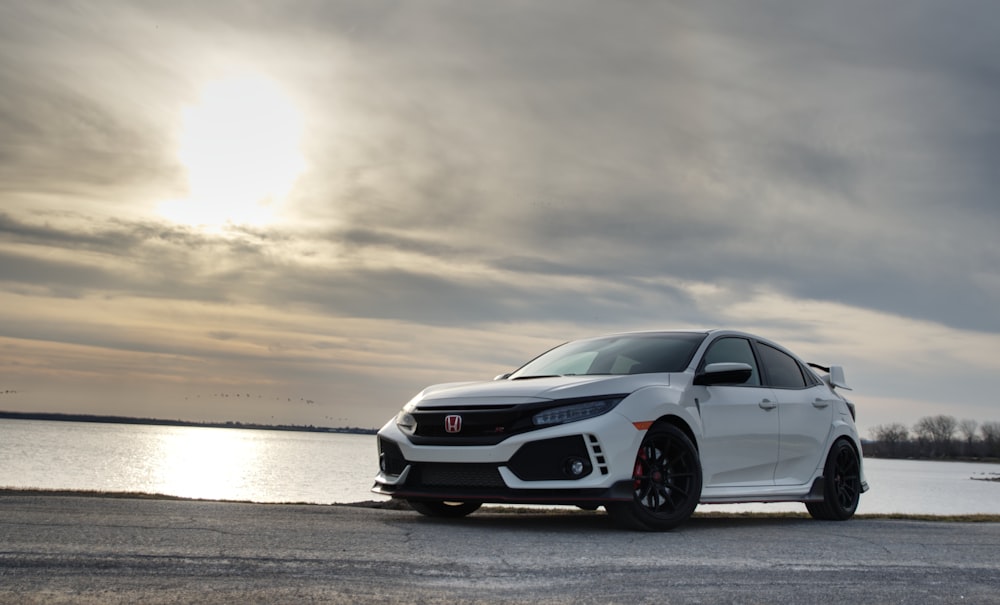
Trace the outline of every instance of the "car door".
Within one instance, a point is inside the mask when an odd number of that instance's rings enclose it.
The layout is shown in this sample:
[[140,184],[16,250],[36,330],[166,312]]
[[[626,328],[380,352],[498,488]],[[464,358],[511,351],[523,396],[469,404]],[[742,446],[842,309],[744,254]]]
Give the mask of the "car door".
[[825,459],[825,447],[832,426],[833,406],[829,389],[789,354],[763,343],[757,343],[757,351],[764,369],[765,383],[771,387],[777,402],[780,427],[780,442],[774,479],[777,485],[803,485],[811,479],[815,470]]
[[710,345],[699,365],[699,370],[712,363],[731,362],[748,363],[753,369],[752,377],[743,384],[699,386],[694,391],[703,426],[700,448],[704,487],[751,486],[772,485],[778,456],[779,434],[779,420],[776,400],[772,390],[761,385],[761,375],[750,341],[741,337],[721,337]]

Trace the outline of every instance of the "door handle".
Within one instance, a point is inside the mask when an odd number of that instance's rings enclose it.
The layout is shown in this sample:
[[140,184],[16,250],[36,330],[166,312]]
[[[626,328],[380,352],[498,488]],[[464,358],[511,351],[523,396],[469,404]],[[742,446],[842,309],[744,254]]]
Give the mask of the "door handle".
[[824,408],[828,406],[830,402],[818,397],[813,401],[812,405],[817,408]]
[[768,410],[773,409],[777,407],[777,403],[771,401],[771,400],[764,398],[758,405],[763,409]]

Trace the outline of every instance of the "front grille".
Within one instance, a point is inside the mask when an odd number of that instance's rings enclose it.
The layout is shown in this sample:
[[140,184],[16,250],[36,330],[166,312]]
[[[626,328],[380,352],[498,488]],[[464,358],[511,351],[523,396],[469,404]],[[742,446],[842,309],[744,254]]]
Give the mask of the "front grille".
[[[416,419],[416,430],[411,439],[414,443],[423,444],[480,445],[496,444],[510,436],[533,429],[530,417],[539,410],[536,404],[443,408],[419,407],[411,413]],[[450,416],[457,416],[461,418],[460,428],[455,432],[448,432],[446,418]]]
[[[595,396],[558,400],[534,401],[517,404],[467,406],[463,405],[435,406],[433,402],[419,405],[411,413],[416,422],[415,433],[407,435],[412,443],[419,445],[450,445],[459,446],[494,445],[511,436],[545,428],[546,425],[535,425],[532,418],[543,410],[595,400]],[[626,395],[608,395],[600,398],[620,398]]]
[[456,463],[420,463],[414,465],[415,478],[408,481],[408,485],[415,484],[437,487],[470,487],[477,488],[506,487],[496,465],[490,464]]

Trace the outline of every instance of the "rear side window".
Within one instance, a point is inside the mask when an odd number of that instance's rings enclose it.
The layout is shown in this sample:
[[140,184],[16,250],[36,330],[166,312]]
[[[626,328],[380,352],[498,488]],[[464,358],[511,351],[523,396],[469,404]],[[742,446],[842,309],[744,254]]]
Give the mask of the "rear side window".
[[703,358],[702,367],[712,363],[727,363],[736,362],[749,364],[753,370],[751,377],[742,385],[749,386],[760,386],[760,378],[755,358],[749,341],[743,338],[733,337],[725,337],[713,342]]
[[758,343],[758,349],[762,359],[762,363],[766,370],[769,386],[777,388],[799,389],[805,388],[806,384],[801,368],[795,359],[781,351],[762,343]]

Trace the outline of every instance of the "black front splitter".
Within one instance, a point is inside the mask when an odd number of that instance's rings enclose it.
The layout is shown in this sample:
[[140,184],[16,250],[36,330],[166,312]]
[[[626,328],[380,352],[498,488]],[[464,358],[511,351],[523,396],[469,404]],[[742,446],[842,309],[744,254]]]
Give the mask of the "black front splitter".
[[618,482],[609,488],[589,489],[538,489],[508,489],[504,490],[490,489],[436,488],[432,489],[385,485],[376,483],[371,490],[374,493],[401,499],[424,501],[447,501],[464,502],[471,501],[489,503],[524,504],[541,504],[591,506],[612,502],[628,502],[634,498],[632,481],[627,480]]

